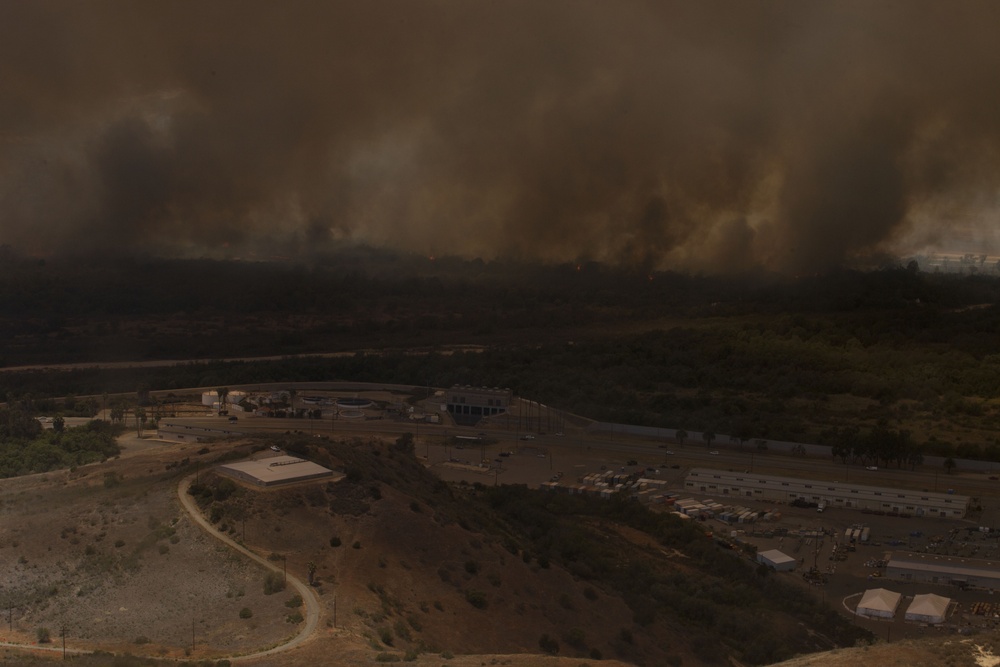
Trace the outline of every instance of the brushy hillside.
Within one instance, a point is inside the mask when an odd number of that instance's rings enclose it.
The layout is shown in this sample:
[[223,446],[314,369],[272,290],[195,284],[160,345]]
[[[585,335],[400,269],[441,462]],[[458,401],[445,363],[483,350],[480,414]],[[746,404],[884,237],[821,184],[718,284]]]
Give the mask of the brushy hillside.
[[721,547],[700,529],[622,498],[604,503],[512,486],[449,486],[424,470],[406,436],[389,445],[376,440],[344,442],[292,437],[278,441],[288,450],[347,471],[345,481],[273,491],[255,492],[209,474],[194,491],[220,529],[240,536],[245,522],[247,544],[305,573],[312,572],[331,628],[336,603],[337,624],[377,651],[398,651],[400,655],[442,652],[488,654],[547,653],[583,659],[614,658],[636,664],[661,665],[729,664],[731,657],[747,664],[765,664],[807,652],[852,645],[871,636],[816,603],[809,591],[779,582],[739,553]]

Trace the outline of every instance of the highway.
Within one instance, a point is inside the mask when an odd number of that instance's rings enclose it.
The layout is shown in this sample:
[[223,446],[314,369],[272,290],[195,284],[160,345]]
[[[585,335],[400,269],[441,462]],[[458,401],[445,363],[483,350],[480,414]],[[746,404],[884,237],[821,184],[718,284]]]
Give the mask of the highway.
[[231,425],[225,417],[207,416],[192,418],[166,418],[162,423],[231,431],[235,434],[300,432],[308,436],[396,438],[407,432],[416,434],[421,446],[443,446],[454,436],[474,436],[485,433],[491,458],[501,451],[513,451],[527,446],[552,452],[555,457],[580,456],[614,465],[622,465],[628,460],[635,460],[644,467],[679,466],[683,469],[698,467],[745,471],[877,486],[898,487],[943,492],[952,489],[958,494],[979,498],[1000,496],[1000,480],[990,480],[991,471],[948,475],[942,467],[918,466],[914,471],[907,468],[881,468],[876,471],[867,470],[861,464],[845,465],[829,459],[758,450],[749,443],[742,450],[733,444],[714,442],[710,448],[692,441],[683,445],[670,441],[656,441],[641,437],[571,431],[562,436],[551,434],[533,434],[533,440],[525,441],[521,432],[487,427],[463,427],[391,420],[337,420],[281,419],[244,416]]

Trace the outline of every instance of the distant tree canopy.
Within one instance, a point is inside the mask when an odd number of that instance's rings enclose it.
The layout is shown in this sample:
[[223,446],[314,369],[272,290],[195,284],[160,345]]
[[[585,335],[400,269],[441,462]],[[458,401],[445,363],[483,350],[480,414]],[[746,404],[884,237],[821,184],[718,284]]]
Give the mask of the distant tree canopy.
[[[92,421],[80,427],[66,428],[61,431],[51,430],[43,431],[36,420],[30,419],[39,428],[31,434],[12,437],[0,435],[0,477],[10,477],[70,467],[104,460],[121,453],[115,438],[121,430],[105,422]],[[5,414],[0,411],[0,420]]]
[[[1000,458],[995,426],[1000,414],[991,399],[1000,398],[1000,359],[995,342],[1000,332],[999,278],[990,276],[932,275],[898,267],[872,272],[841,271],[795,280],[760,274],[729,278],[637,273],[592,265],[536,267],[445,261],[428,266],[425,259],[362,255],[340,264],[307,269],[283,265],[230,265],[210,262],[156,263],[144,280],[129,280],[148,266],[128,263],[111,266],[0,266],[0,340],[18,340],[18,346],[0,347],[0,361],[150,358],[273,355],[360,348],[398,350],[336,358],[285,357],[274,361],[186,363],[177,367],[6,373],[7,392],[37,405],[63,395],[74,409],[97,404],[90,397],[111,393],[133,395],[137,386],[160,390],[344,379],[443,387],[459,384],[510,387],[519,395],[598,420],[724,434],[745,442],[756,439],[835,443],[832,430],[852,426],[867,434],[883,420],[935,453]],[[975,434],[954,445],[917,431],[910,424],[960,420],[991,439],[979,443]],[[417,355],[397,351],[409,346],[455,343],[484,342],[484,352]],[[221,298],[199,287],[225,277],[256,288]],[[67,317],[94,318],[61,336],[66,323],[51,304],[62,304]],[[610,337],[592,333],[599,321],[638,332]],[[178,323],[167,335],[151,324],[176,313]],[[273,321],[274,335],[258,336],[260,321]],[[834,397],[846,397],[851,410],[836,410]],[[116,423],[124,413],[105,400]],[[128,311],[133,331],[120,330]],[[669,317],[671,327],[651,329]],[[50,298],[28,298],[33,289]],[[856,460],[871,455],[853,449]]]

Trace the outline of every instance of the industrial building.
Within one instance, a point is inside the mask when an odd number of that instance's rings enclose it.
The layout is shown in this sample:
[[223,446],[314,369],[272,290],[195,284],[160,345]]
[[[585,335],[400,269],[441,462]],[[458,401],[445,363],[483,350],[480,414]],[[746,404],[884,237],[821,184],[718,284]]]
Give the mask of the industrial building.
[[969,503],[969,497],[946,493],[940,493],[836,482],[825,482],[744,472],[733,472],[701,468],[690,470],[685,482],[686,489],[691,492],[727,496],[738,496],[744,499],[789,503],[798,499],[819,504],[825,504],[827,509],[846,508],[893,514],[902,514],[960,519],[964,517]]
[[921,594],[914,597],[905,614],[905,620],[933,624],[939,624],[944,622],[947,616],[947,612],[951,602],[949,598],[933,594]]
[[757,562],[772,568],[777,571],[790,571],[795,569],[797,562],[795,558],[791,557],[776,549],[757,553]]
[[968,586],[991,590],[1000,590],[1000,561],[992,561],[954,557],[925,553],[902,552],[904,553],[893,553],[886,567],[885,577],[894,580],[938,584],[948,584],[963,587]]
[[276,456],[267,458],[232,463],[218,466],[218,472],[243,482],[262,487],[272,487],[299,482],[334,478],[333,471],[310,461],[290,456]]
[[865,592],[856,609],[857,614],[873,618],[877,618],[890,619],[894,617],[895,613],[901,599],[901,594],[881,588],[876,589],[871,589]]
[[447,398],[446,409],[458,425],[475,425],[483,418],[506,413],[512,399],[512,391],[507,389],[461,386],[455,385],[446,394]]

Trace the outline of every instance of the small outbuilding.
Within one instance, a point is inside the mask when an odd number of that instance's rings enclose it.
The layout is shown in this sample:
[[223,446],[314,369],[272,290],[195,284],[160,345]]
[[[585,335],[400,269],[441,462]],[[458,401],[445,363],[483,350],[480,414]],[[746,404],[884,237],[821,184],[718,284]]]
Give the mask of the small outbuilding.
[[901,598],[901,594],[881,588],[866,591],[857,607],[856,613],[862,615],[873,618],[882,618],[889,619],[893,618],[897,609]]
[[790,571],[795,569],[797,561],[793,558],[776,549],[757,553],[757,562],[768,566],[777,571]]
[[905,620],[934,624],[939,624],[945,621],[951,600],[945,597],[933,594],[915,595],[905,614]]

